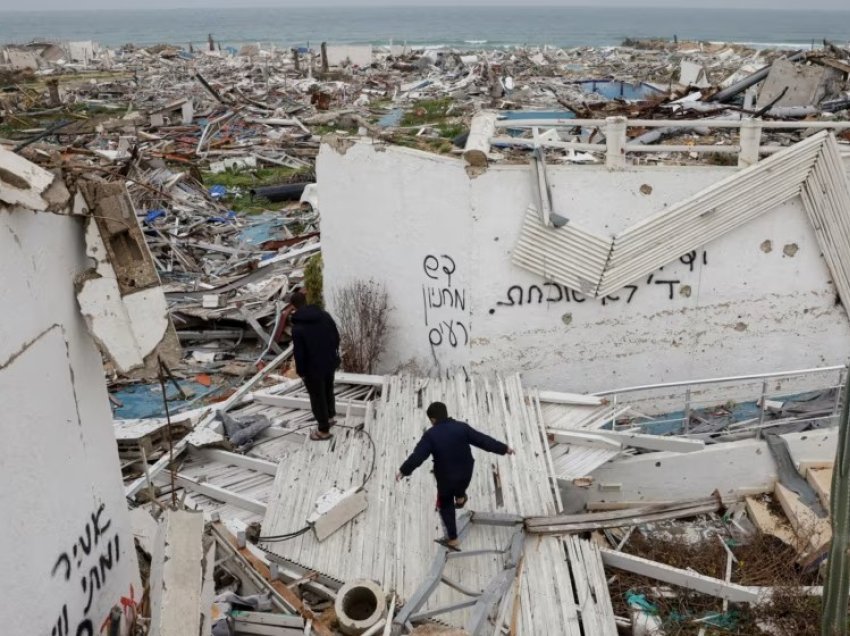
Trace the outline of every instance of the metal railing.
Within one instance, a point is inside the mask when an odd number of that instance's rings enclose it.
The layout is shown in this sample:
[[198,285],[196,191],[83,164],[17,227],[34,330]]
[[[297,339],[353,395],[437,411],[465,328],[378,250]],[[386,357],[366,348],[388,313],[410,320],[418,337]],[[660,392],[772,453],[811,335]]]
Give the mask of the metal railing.
[[[748,167],[756,163],[761,155],[770,155],[788,147],[780,145],[762,145],[762,131],[803,129],[840,131],[850,129],[850,121],[765,121],[754,118],[730,119],[713,118],[680,120],[628,119],[624,117],[611,117],[604,119],[498,119],[497,113],[485,112],[474,116],[465,154],[488,152],[491,145],[535,148],[544,147],[605,154],[605,165],[610,169],[622,169],[626,167],[626,153],[666,153],[731,154],[738,155],[738,167]],[[642,143],[628,140],[627,130],[634,127],[656,129],[739,129],[738,143],[713,145]],[[541,134],[541,129],[578,127],[598,128],[604,137],[604,143],[553,140]],[[531,137],[517,137],[496,133],[508,129],[529,129]]]
[[[848,366],[844,365],[768,373],[733,376],[634,386],[599,392],[593,395],[609,399],[614,415],[625,405],[646,420],[635,425],[669,432],[690,433],[691,416],[700,411],[712,410],[732,404],[737,405],[754,404],[756,409],[751,418],[729,424],[728,430],[736,432],[753,431],[759,434],[762,429],[777,425],[778,420],[766,421],[769,401],[781,399],[786,401],[795,396],[808,393],[834,391],[835,397],[828,409],[815,413],[811,418],[793,417],[796,423],[828,419],[837,420]],[[616,426],[616,414],[611,423]]]

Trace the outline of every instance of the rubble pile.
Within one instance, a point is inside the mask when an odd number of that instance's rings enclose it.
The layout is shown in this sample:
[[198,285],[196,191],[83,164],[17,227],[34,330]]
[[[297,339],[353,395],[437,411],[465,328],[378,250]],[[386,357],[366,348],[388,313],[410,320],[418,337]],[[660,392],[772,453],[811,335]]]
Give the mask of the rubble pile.
[[[256,362],[279,353],[286,342],[287,295],[302,283],[307,262],[319,252],[318,199],[313,166],[323,135],[362,136],[439,153],[462,154],[472,116],[486,108],[508,118],[528,113],[537,118],[602,118],[615,115],[654,119],[738,118],[757,115],[765,119],[832,119],[845,117],[850,107],[850,52],[829,43],[814,51],[758,50],[741,45],[691,42],[627,41],[620,47],[559,49],[554,47],[465,50],[323,45],[314,51],[255,45],[224,49],[211,38],[204,51],[171,46],[103,48],[93,42],[45,43],[6,47],[0,56],[0,143],[51,170],[63,169],[67,180],[87,173],[126,184],[166,294],[184,354],[185,368],[173,370],[185,378],[237,368],[248,374]],[[629,130],[638,143],[734,145],[738,130],[697,128]],[[558,127],[544,133],[554,140],[600,143],[601,126]],[[676,163],[728,159],[730,155],[644,154],[640,160]],[[808,133],[803,129],[763,130],[764,143],[785,146]],[[548,148],[545,153],[555,161],[599,161],[598,155]],[[504,161],[528,161],[528,146],[498,146]]]
[[[131,597],[125,632],[237,634],[438,633],[440,615],[470,608],[466,633],[559,633],[569,618],[581,633],[712,633],[802,633],[816,621],[818,607],[809,601],[831,542],[832,423],[840,401],[835,387],[797,399],[721,405],[691,410],[689,386],[683,431],[655,430],[643,411],[594,396],[525,391],[518,378],[490,380],[337,374],[338,442],[309,444],[310,398],[288,364],[290,296],[298,288],[321,300],[320,200],[313,167],[322,137],[333,132],[336,145],[356,135],[445,154],[462,154],[472,117],[482,109],[552,120],[605,118],[692,119],[687,129],[631,130],[633,143],[734,144],[734,128],[711,132],[698,124],[705,118],[812,121],[844,118],[850,110],[850,51],[828,44],[812,52],[757,50],[738,45],[653,41],[610,48],[461,50],[322,45],[318,51],[252,46],[223,51],[211,38],[207,51],[165,46],[108,50],[89,42],[6,47],[0,58],[0,143],[8,166],[22,155],[41,166],[18,172],[2,169],[11,195],[87,219],[86,247],[93,266],[76,281],[79,307],[105,355],[116,418],[114,424],[139,557],[147,573],[140,613]],[[517,449],[491,472],[501,513],[463,512],[462,522],[511,529],[509,548],[469,540],[467,555],[486,554],[494,563],[467,567],[473,579],[454,584],[425,563],[434,543],[422,521],[433,508],[431,484],[420,482],[421,496],[411,497],[394,476],[405,443],[421,433],[421,406],[439,397],[500,437],[514,437]],[[581,123],[544,132],[548,141],[599,141],[602,125]],[[468,599],[419,613],[441,581]],[[805,127],[763,131],[773,145],[791,145],[809,133]],[[741,475],[734,487],[716,485],[730,468],[719,458],[735,453]],[[530,147],[502,143],[504,160],[528,162]],[[598,161],[594,154],[546,149],[554,160]],[[664,484],[641,482],[663,464],[670,477]],[[492,488],[489,480],[470,490],[475,507]],[[674,162],[700,159],[671,151],[650,160]],[[615,500],[630,483],[643,487],[639,498]],[[673,479],[675,462],[688,463],[689,479]],[[487,574],[500,559],[506,562],[492,584]],[[370,609],[345,602],[351,589]],[[581,496],[564,506],[562,492]],[[817,445],[806,434],[822,429]],[[599,501],[587,495],[599,483]]]

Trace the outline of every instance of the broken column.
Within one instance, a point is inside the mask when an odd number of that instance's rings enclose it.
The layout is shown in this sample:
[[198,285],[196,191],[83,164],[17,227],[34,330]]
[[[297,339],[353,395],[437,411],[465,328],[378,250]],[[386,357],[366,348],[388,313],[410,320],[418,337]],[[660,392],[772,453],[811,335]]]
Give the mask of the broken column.
[[359,636],[374,626],[384,617],[386,609],[386,598],[381,588],[372,581],[362,580],[351,582],[343,586],[338,593],[334,607],[339,623],[340,631],[350,636]]
[[201,600],[204,581],[205,564],[204,560],[205,552],[203,544],[204,518],[202,513],[197,512],[168,510],[165,515],[164,521],[161,525],[152,556],[150,576],[151,620],[150,636],[194,636],[200,634],[203,613]]
[[86,232],[87,252],[96,265],[77,279],[78,301],[90,331],[106,357],[120,373],[127,375],[135,373],[136,377],[155,377],[159,356],[170,366],[180,361],[180,349],[176,333],[171,322],[161,284],[152,258],[124,184],[90,181],[81,186],[86,208],[91,213]]
[[48,89],[48,107],[53,108],[61,105],[61,99],[58,86],[58,79],[54,78],[47,80],[46,84]]

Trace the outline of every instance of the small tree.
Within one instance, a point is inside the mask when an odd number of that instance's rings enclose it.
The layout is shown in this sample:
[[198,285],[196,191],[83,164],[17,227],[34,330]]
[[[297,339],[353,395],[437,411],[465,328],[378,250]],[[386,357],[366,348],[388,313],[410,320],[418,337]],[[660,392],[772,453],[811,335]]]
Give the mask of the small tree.
[[371,280],[367,281],[357,280],[335,291],[334,297],[336,314],[339,319],[341,342],[341,352],[343,367],[346,371],[357,373],[373,373],[379,359],[385,350],[388,327],[388,295],[384,286]]
[[309,259],[304,271],[304,286],[308,304],[315,304],[320,307],[324,307],[323,296],[323,264],[321,252]]

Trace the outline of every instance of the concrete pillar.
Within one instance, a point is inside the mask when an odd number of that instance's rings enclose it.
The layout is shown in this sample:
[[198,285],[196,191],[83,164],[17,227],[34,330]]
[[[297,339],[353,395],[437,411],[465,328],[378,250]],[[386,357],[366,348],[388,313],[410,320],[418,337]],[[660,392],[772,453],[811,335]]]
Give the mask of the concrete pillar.
[[761,120],[746,118],[742,123],[740,130],[740,150],[738,160],[738,166],[741,168],[746,168],[756,164],[759,159],[759,152],[761,140],[761,130],[762,132]]
[[322,42],[320,46],[321,54],[321,65],[323,73],[327,73],[329,70],[329,65],[327,53],[327,42]]
[[58,79],[49,79],[46,83],[48,90],[49,97],[48,104],[49,107],[53,108],[61,105],[61,100],[59,92],[58,83]]
[[360,580],[348,583],[341,588],[337,595],[334,608],[339,622],[340,631],[350,636],[360,636],[373,627],[384,617],[386,610],[386,598],[381,588],[373,582],[368,580]]
[[182,121],[183,125],[192,125],[194,118],[194,109],[193,102],[190,100],[183,104],[181,109],[182,113]]
[[488,163],[487,155],[489,154],[491,138],[495,135],[497,116],[495,112],[482,112],[475,116],[472,121],[469,135],[464,150],[464,157],[469,165],[477,167],[486,167]]
[[625,154],[625,148],[627,140],[627,118],[623,117],[608,117],[606,121],[605,136],[606,134],[606,167],[610,170],[620,170],[624,169],[626,165]]

